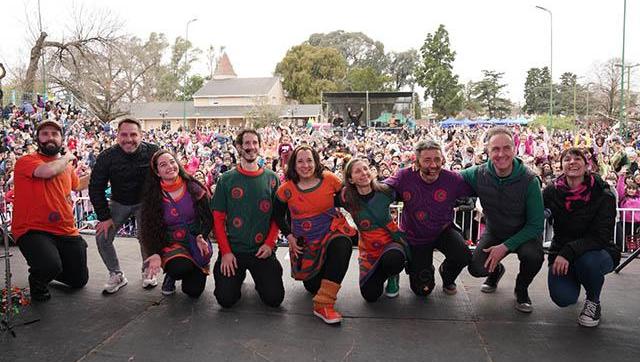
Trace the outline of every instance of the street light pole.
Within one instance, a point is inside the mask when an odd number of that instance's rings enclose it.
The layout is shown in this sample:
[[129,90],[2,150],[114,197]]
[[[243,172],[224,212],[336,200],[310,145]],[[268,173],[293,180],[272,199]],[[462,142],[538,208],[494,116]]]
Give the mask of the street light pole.
[[188,32],[190,23],[197,21],[199,19],[195,18],[190,20],[186,23],[185,44],[185,71],[183,77],[183,128],[186,128],[186,94],[187,80],[188,58]]
[[626,0],[624,0],[623,21],[622,47],[622,56],[621,63],[623,67],[621,69],[621,85],[620,114],[620,134],[624,135],[626,124],[626,114],[624,104],[624,75],[625,53],[625,46],[626,24]]
[[[47,100],[46,82],[45,63],[44,54],[41,52],[40,56],[42,65],[41,64],[42,69],[43,91],[43,101],[46,102]],[[43,32],[42,28],[41,11],[40,0],[38,0],[38,10],[39,28],[41,34]]]
[[535,6],[539,9],[548,13],[550,17],[550,82],[549,86],[550,90],[550,98],[548,126],[550,129],[553,115],[553,21],[552,12],[548,9],[541,6]]

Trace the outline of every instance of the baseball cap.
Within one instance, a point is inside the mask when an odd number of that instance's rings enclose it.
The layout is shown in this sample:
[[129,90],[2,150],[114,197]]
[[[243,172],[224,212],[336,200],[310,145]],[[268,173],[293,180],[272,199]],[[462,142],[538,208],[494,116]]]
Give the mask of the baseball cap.
[[62,127],[58,122],[51,120],[46,120],[40,123],[39,123],[36,129],[36,134],[38,133],[40,129],[46,126],[52,126],[56,128],[62,133],[63,131]]

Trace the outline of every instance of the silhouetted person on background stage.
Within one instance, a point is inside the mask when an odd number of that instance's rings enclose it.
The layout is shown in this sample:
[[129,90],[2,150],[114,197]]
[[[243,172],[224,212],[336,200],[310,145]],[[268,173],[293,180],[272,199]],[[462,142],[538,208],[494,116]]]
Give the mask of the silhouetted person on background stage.
[[360,119],[363,113],[364,109],[363,107],[360,108],[360,112],[358,113],[352,112],[351,107],[348,107],[347,110],[347,114],[350,120],[352,125],[357,126],[361,125],[360,124]]

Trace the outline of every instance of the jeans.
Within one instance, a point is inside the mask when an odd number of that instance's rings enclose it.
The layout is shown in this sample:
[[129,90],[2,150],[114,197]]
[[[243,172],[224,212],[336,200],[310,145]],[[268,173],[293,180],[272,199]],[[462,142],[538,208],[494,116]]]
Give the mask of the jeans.
[[[131,205],[123,205],[115,201],[111,200],[109,205],[114,226],[106,235],[104,234],[96,235],[96,242],[99,253],[110,274],[122,273],[116,251],[113,244],[116,233],[125,222],[133,215],[138,223],[141,221],[141,204]],[[145,254],[144,249],[141,244],[140,248],[143,262],[148,257]]]
[[599,303],[605,275],[613,271],[614,267],[612,258],[606,250],[593,250],[585,253],[570,263],[568,273],[562,276],[553,275],[550,267],[548,277],[548,287],[551,298],[555,304],[561,307],[565,307],[576,303],[580,293],[581,286],[585,287],[587,299],[595,303]]
[[46,285],[54,279],[73,288],[82,288],[87,284],[88,280],[87,256],[86,252],[87,244],[81,236],[60,236],[41,231],[29,231],[18,239],[18,246],[29,266],[29,279],[31,288],[41,291],[46,289]]
[[[541,238],[536,238],[525,242],[518,247],[515,252],[518,256],[520,263],[520,268],[516,280],[516,290],[526,290],[540,270],[544,261],[544,253]],[[473,256],[468,268],[470,274],[475,277],[485,277],[489,274],[484,265],[489,254],[482,250],[500,244],[504,241],[499,240],[486,232],[481,237],[474,251]]]

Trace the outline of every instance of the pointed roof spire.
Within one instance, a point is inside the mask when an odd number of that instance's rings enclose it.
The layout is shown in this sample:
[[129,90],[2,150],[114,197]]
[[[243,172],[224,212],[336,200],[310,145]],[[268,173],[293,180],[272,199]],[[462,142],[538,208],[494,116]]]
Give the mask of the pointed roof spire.
[[217,62],[215,71],[212,78],[217,80],[224,79],[237,78],[237,74],[234,72],[233,67],[226,53],[227,52],[223,52]]

